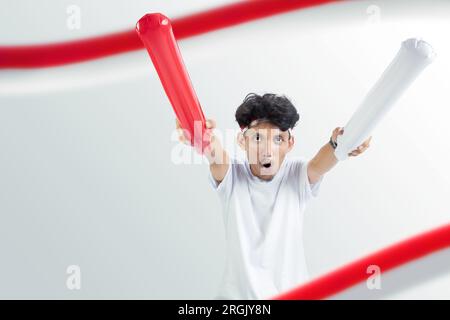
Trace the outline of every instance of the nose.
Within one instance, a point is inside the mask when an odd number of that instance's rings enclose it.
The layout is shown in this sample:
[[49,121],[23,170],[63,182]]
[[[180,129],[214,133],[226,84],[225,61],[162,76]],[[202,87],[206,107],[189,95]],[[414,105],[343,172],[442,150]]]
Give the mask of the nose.
[[270,139],[266,139],[268,140],[266,141],[264,149],[262,153],[264,157],[272,157],[272,141],[271,143]]
[[[269,138],[267,138],[266,140],[265,138],[264,148],[261,153],[264,158],[272,158],[273,156],[273,152],[276,147],[278,147],[273,144],[273,139]],[[270,132],[267,132],[266,137],[271,137]]]

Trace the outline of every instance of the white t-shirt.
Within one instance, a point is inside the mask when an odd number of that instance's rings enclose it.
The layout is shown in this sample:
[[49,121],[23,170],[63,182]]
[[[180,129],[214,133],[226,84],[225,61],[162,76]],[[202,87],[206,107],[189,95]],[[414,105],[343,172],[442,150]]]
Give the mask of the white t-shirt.
[[218,183],[209,171],[209,180],[219,196],[223,208],[222,212],[225,226],[226,244],[226,264],[219,292],[215,299],[268,299],[289,289],[293,288],[309,279],[305,260],[303,242],[303,218],[306,203],[312,198],[317,196],[323,176],[315,184],[311,185],[307,175],[307,161],[303,158],[286,156],[278,172],[270,181],[265,181],[252,174],[247,158],[241,159],[230,157],[230,165],[222,182]]

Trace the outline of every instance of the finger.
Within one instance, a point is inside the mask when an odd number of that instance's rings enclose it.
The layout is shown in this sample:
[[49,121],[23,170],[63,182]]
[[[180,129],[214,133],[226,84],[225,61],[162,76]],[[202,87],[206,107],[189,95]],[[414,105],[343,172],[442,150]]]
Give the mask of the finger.
[[183,133],[180,133],[178,137],[179,141],[183,143],[186,143],[187,145],[187,140]]
[[351,153],[354,157],[355,156],[360,154],[364,151],[361,149],[357,149],[359,148],[352,150]]
[[190,141],[188,139],[184,138],[182,142],[183,143],[187,145],[191,145]]
[[184,136],[183,131],[184,130],[179,127],[177,127],[176,130],[178,134],[179,139]]
[[364,147],[368,147],[370,144],[370,140],[371,142],[372,137],[369,137],[368,139],[363,142],[360,146]]
[[337,139],[337,136],[342,135],[343,135],[344,131],[345,130],[341,127],[336,128],[333,132],[333,138],[336,142]]
[[215,128],[216,127],[216,123],[215,120],[211,119],[207,119],[209,120],[206,120],[206,128],[211,129]]
[[355,150],[359,151],[367,149],[368,145],[364,143],[360,145],[355,149]]
[[335,142],[337,140],[337,136],[338,136],[340,131],[340,127],[338,127],[334,129],[332,133],[332,138]]
[[362,145],[362,146],[367,147],[370,145],[370,139],[366,140]]
[[371,146],[369,145],[371,144],[365,144],[361,145],[359,149],[362,151],[364,151]]
[[215,143],[216,139],[215,135],[213,134],[211,134],[210,137],[210,143],[213,144]]
[[178,138],[180,142],[184,143],[189,145],[190,144],[189,140],[186,135],[186,131],[180,127],[180,128],[177,129],[178,134]]
[[333,135],[338,135],[343,134],[340,132],[343,132],[341,127],[338,127],[333,130]]

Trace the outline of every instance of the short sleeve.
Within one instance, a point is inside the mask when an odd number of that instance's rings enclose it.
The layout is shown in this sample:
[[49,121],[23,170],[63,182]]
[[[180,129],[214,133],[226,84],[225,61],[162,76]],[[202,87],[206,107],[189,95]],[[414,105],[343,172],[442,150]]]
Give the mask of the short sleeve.
[[307,169],[309,162],[310,161],[304,160],[300,160],[300,192],[303,199],[308,200],[317,197],[319,193],[321,183],[323,179],[324,175],[322,175],[318,181],[313,184],[312,185],[309,181],[307,170]]
[[228,168],[223,180],[220,183],[215,180],[210,170],[208,170],[208,178],[212,187],[219,195],[222,199],[227,199],[231,194],[233,183],[233,174],[235,161],[233,157],[229,157],[230,160]]

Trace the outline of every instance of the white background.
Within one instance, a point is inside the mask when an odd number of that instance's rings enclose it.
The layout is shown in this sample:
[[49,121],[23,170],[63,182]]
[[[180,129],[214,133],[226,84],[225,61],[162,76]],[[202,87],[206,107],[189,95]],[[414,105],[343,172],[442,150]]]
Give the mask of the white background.
[[[170,138],[174,128],[174,114],[145,50],[94,61],[57,68],[0,72],[0,298],[182,298],[213,298],[223,269],[225,243],[219,201],[207,180],[207,164],[175,165],[170,155],[177,143]],[[420,37],[432,44],[438,56],[412,86],[374,133],[371,146],[365,154],[338,164],[323,180],[319,197],[306,209],[305,240],[307,260],[311,275],[316,276],[378,249],[449,221],[450,159],[448,126],[450,93],[450,45],[448,35],[450,27],[450,3],[446,1],[352,1],[283,14],[180,41],[179,46],[206,116],[217,120],[220,130],[237,129],[233,113],[248,92],[285,94],[292,99],[300,114],[300,121],[295,130],[296,144],[292,154],[312,158],[337,126],[344,126],[359,103],[397,52],[402,41],[410,37]],[[28,44],[75,39],[133,28],[137,20],[147,12],[162,12],[172,18],[223,4],[229,1],[22,1],[2,0],[0,11],[0,44]],[[430,298],[450,298],[450,274],[441,272],[432,280],[387,297]],[[66,289],[66,267],[79,264],[82,275],[82,289],[76,292]],[[68,30],[66,7],[74,4],[81,8],[81,29]]]

